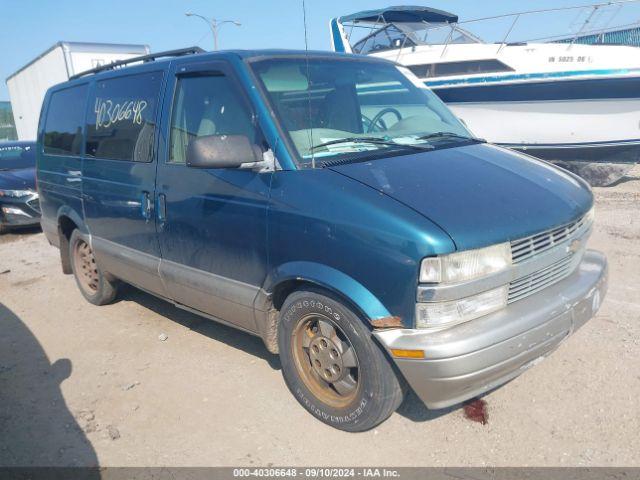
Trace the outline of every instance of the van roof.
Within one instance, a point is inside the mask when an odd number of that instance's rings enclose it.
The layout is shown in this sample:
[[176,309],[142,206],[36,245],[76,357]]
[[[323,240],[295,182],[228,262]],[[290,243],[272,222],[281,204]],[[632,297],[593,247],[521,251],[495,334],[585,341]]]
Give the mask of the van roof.
[[155,64],[164,64],[178,57],[191,56],[201,59],[212,58],[228,58],[232,56],[239,57],[246,60],[270,58],[287,56],[296,57],[304,56],[315,57],[352,57],[356,59],[372,61],[381,61],[386,62],[386,60],[343,53],[327,51],[312,51],[302,50],[280,49],[245,50],[226,50],[210,52],[206,52],[198,47],[191,47],[183,49],[159,52],[132,58],[126,60],[118,61],[76,74],[70,78],[71,81],[85,77],[89,75],[122,70],[152,62]]

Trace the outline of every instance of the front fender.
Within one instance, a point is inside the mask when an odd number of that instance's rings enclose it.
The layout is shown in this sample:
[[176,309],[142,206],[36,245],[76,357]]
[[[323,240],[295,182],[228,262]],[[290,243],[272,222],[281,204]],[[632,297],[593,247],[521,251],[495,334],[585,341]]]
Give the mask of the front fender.
[[290,281],[299,281],[311,283],[333,292],[340,296],[345,298],[367,318],[373,326],[377,320],[390,317],[390,313],[385,307],[370,291],[357,281],[344,273],[328,266],[312,262],[302,261],[296,261],[283,264],[272,271],[267,278],[263,290],[268,293],[272,293],[277,290],[278,286]]

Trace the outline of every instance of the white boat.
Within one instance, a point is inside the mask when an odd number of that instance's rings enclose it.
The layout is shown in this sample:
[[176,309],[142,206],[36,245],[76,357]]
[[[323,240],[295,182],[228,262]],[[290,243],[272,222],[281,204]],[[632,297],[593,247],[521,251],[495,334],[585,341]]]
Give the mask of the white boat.
[[[405,6],[361,12],[333,19],[330,24],[333,50],[371,55],[392,60],[408,67],[450,107],[468,126],[473,133],[490,141],[560,164],[581,174],[593,184],[604,185],[614,182],[640,160],[640,48],[615,45],[583,45],[569,40],[562,43],[525,42],[509,43],[508,37],[521,16],[542,11],[513,14],[509,30],[499,43],[486,43],[462,26],[479,20],[460,22],[455,14],[427,7]],[[595,15],[599,8],[625,2],[610,2],[591,6]],[[584,21],[588,26],[593,14]],[[583,27],[578,34],[587,33]]]

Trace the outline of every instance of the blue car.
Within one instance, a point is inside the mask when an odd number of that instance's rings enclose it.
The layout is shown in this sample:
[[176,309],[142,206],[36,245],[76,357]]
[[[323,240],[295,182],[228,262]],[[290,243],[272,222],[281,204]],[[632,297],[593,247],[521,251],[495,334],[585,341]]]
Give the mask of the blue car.
[[31,227],[39,225],[40,215],[38,196],[36,189],[35,174],[36,160],[36,142],[0,142],[0,233],[20,227]]
[[607,289],[606,257],[585,247],[594,221],[593,196],[587,184],[574,175],[542,161],[489,144],[475,137],[409,70],[385,60],[334,53],[287,51],[232,51],[208,53],[190,49],[158,54],[96,68],[51,88],[44,99],[38,134],[37,159],[43,229],[49,241],[59,248],[63,273],[74,274],[83,297],[97,306],[114,301],[120,281],[131,284],[187,310],[261,337],[269,351],[280,355],[285,382],[299,403],[320,421],[346,431],[365,431],[384,421],[399,406],[408,387],[431,409],[457,404],[507,382],[546,355],[597,312]]

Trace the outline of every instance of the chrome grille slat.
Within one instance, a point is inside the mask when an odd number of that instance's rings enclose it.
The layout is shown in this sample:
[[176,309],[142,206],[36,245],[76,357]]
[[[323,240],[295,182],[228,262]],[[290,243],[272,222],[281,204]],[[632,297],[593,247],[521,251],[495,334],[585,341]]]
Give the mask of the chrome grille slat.
[[543,281],[550,276],[554,275],[558,271],[563,269],[569,266],[570,261],[562,261],[555,264],[548,268],[530,275],[521,280],[517,283],[513,282],[510,285],[510,292],[517,292],[525,288],[530,287],[533,283],[537,283]]
[[518,293],[519,294],[509,295],[508,300],[508,304],[533,294],[565,278],[570,275],[572,270],[568,267],[567,269],[561,270],[554,276],[551,277],[544,282],[538,283],[534,285],[529,289]]
[[569,240],[584,224],[585,217],[564,226],[554,228],[544,232],[538,233],[522,239],[518,239],[511,242],[511,249],[513,262],[518,263],[522,262],[553,247],[559,243]]
[[555,269],[548,272],[543,276],[533,278],[525,284],[523,284],[517,288],[509,288],[509,302],[519,298],[523,295],[528,295],[537,291],[538,288],[543,288],[552,284],[558,276],[562,276],[566,272],[570,273],[570,263],[562,265]]
[[[563,248],[562,244],[568,245],[573,239],[580,238],[587,232],[590,226],[586,224],[586,216],[574,222],[523,238],[512,241],[511,246],[512,259],[514,264],[525,262],[534,258],[543,253],[555,248]],[[583,252],[572,253],[568,248],[565,255],[557,261],[557,254],[555,262],[523,277],[515,279],[509,283],[508,304],[519,300],[535,293],[565,278],[571,274]]]
[[566,268],[571,261],[572,257],[567,258],[547,268],[518,280],[510,283],[510,292],[516,292],[528,286],[533,282],[541,281],[558,271]]

